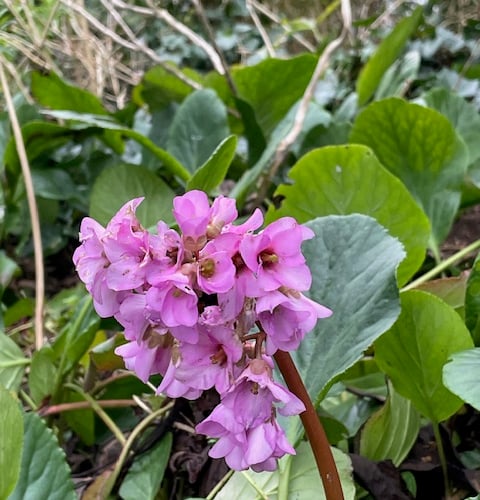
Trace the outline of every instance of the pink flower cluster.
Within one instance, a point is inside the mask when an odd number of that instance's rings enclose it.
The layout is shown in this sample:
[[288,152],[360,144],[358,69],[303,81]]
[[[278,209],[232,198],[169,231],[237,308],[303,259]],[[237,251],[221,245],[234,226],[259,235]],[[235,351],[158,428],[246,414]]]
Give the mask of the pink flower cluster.
[[219,439],[210,451],[212,457],[224,457],[232,469],[274,470],[277,458],[294,451],[275,419],[276,414],[295,415],[304,411],[303,402],[272,379],[272,356],[278,349],[289,351],[296,349],[306,333],[314,327],[318,318],[328,317],[332,312],[301,294],[311,286],[311,275],[301,251],[302,241],[313,237],[313,232],[289,217],[280,218],[259,232],[254,233],[264,222],[259,209],[243,224],[233,225],[238,215],[234,200],[220,196],[210,205],[207,195],[200,191],[191,191],[174,199],[174,214],[180,233],[159,221],[155,235],[142,227],[134,213],[143,198],[134,199],[123,206],[105,228],[89,217],[82,221],[80,235],[81,243],[73,257],[79,276],[92,296],[97,313],[103,317],[114,316],[123,327],[127,342],[115,351],[124,358],[125,365],[146,382],[153,373],[164,376],[157,392],[173,397],[198,398],[203,391],[215,387],[222,400],[208,418],[197,426],[198,431]]

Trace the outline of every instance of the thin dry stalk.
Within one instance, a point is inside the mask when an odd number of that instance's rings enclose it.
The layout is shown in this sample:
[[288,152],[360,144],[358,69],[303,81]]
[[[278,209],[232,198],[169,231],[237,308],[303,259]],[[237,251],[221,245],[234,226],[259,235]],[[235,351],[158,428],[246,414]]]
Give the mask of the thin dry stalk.
[[276,174],[280,166],[284,161],[289,150],[296,140],[302,129],[307,113],[310,102],[313,97],[317,83],[328,67],[333,53],[339,48],[350,31],[352,22],[350,0],[341,0],[343,25],[341,33],[337,38],[330,42],[322,53],[318,61],[312,76],[299,104],[292,127],[284,138],[277,147],[270,169],[261,181],[258,192],[257,201],[261,202],[264,198],[271,181]]
[[191,0],[199,17],[206,31],[212,45],[214,49],[218,55],[220,59],[223,70],[223,74],[224,74],[231,91],[233,95],[237,95],[237,90],[229,69],[229,67],[222,50],[221,50],[216,42],[215,34],[208,19],[206,15],[202,4],[200,0]]
[[246,6],[250,16],[262,39],[265,45],[269,57],[275,57],[275,50],[271,41],[259,18],[251,0],[246,0]]
[[[255,0],[248,0],[255,9],[263,14],[271,20],[283,28],[286,33],[289,34],[289,30],[283,25],[281,18],[276,15],[275,13],[268,9],[265,5],[261,4]],[[311,52],[315,52],[315,47],[304,37],[298,33],[294,33],[290,35],[300,44],[305,48]]]
[[37,350],[41,348],[43,344],[43,316],[44,294],[44,273],[43,252],[38,210],[36,202],[33,182],[24,142],[10,91],[3,67],[3,65],[0,61],[0,79],[11,124],[15,140],[16,147],[20,162],[24,179],[26,190],[32,229],[35,266],[35,317],[34,321],[35,329],[35,346]]
[[184,36],[191,42],[203,50],[209,58],[215,70],[221,74],[223,74],[223,68],[221,60],[214,48],[205,40],[187,26],[176,19],[165,9],[157,7],[149,0],[147,0],[148,7],[141,7],[127,4],[121,0],[112,0],[112,3],[116,5],[117,7],[144,15],[155,17],[162,20],[171,27]]
[[193,88],[198,89],[203,88],[198,83],[189,78],[184,74],[173,67],[164,63],[164,61],[151,49],[138,40],[130,41],[126,40],[103,24],[96,18],[82,7],[76,4],[71,0],[61,0],[64,5],[85,17],[86,20],[94,27],[106,36],[110,38],[118,44],[132,51],[140,51],[144,53],[156,63],[163,67],[168,72],[173,74],[185,83]]
[[33,104],[33,100],[30,95],[29,90],[25,87],[17,70],[15,66],[3,56],[3,55],[0,51],[0,63],[3,64],[14,80],[24,98],[29,104]]

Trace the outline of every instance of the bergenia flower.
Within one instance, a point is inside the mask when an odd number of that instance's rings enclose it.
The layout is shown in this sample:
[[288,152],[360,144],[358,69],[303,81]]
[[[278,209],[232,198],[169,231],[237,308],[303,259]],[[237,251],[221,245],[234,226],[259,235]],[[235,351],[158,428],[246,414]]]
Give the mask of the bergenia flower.
[[249,234],[245,236],[240,245],[240,254],[247,267],[253,272],[257,279],[258,286],[265,291],[272,291],[284,286],[301,291],[307,290],[311,284],[311,276],[310,271],[301,252],[301,245],[304,240],[313,238],[314,234],[310,229],[300,225],[291,217],[284,217],[272,223],[260,233],[255,235]]
[[[242,469],[268,462],[274,458],[278,458],[276,442],[286,442],[284,431],[275,422],[275,412],[279,403],[278,412],[284,415],[296,415],[305,410],[305,406],[298,398],[272,379],[271,359],[252,359],[231,388],[222,398],[221,402],[205,420],[197,425],[197,431],[220,439],[212,449],[213,456],[217,458],[224,456],[228,463],[233,463],[237,469]],[[267,444],[255,441],[260,436],[267,436],[271,438]],[[286,452],[294,454],[294,449],[290,447],[281,454]]]
[[308,298],[299,292],[279,289],[258,298],[256,302],[256,311],[260,322],[267,336],[266,351],[267,355],[273,355],[277,349],[288,351],[296,350],[306,334],[313,329],[319,318],[326,318],[332,315],[331,310]]
[[114,316],[123,328],[126,342],[114,351],[124,358],[125,366],[146,383],[152,375],[159,374],[164,378],[156,390],[170,397],[198,398],[203,391],[214,388],[220,394],[221,402],[205,420],[197,425],[197,431],[219,439],[209,452],[212,458],[224,457],[230,467],[240,470],[250,467],[255,471],[274,470],[278,458],[295,452],[276,420],[277,412],[285,416],[296,415],[304,411],[304,405],[297,397],[273,379],[271,355],[279,349],[289,351],[297,348],[306,334],[314,328],[318,319],[328,317],[332,311],[301,294],[311,286],[311,275],[301,251],[302,241],[313,237],[313,232],[290,217],[283,217],[258,232],[264,217],[259,209],[243,223],[235,224],[238,215],[234,200],[220,195],[211,206],[206,194],[200,191],[192,191],[175,198],[173,212],[180,232],[159,221],[154,233],[143,228],[135,213],[143,198],[127,201],[105,228],[89,217],[84,219],[80,229],[80,245],[73,258],[79,276],[92,296],[95,308],[101,317]]

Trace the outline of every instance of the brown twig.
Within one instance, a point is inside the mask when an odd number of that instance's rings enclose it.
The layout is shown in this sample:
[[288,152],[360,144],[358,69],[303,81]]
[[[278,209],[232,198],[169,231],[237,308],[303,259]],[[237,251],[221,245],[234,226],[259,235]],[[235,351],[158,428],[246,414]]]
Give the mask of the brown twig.
[[43,318],[44,296],[45,282],[44,273],[43,252],[39,216],[35,195],[34,185],[20,126],[13,101],[3,67],[3,65],[0,61],[0,79],[11,124],[15,141],[16,148],[20,163],[25,184],[28,205],[31,222],[34,253],[35,271],[35,316],[34,320],[35,330],[35,347],[38,351],[43,345]]
[[324,430],[306,389],[294,363],[289,353],[279,350],[274,354],[274,358],[282,374],[289,389],[304,403],[306,410],[300,416],[310,443],[324,487],[327,500],[343,500],[344,496],[336,465]]
[[[39,416],[46,416],[71,411],[87,409],[92,409],[90,402],[86,401],[77,401],[79,402],[74,402],[58,404],[45,407],[41,408],[39,412]],[[138,406],[134,399],[127,399],[125,400],[97,400],[98,405],[103,408],[119,408],[123,407]]]

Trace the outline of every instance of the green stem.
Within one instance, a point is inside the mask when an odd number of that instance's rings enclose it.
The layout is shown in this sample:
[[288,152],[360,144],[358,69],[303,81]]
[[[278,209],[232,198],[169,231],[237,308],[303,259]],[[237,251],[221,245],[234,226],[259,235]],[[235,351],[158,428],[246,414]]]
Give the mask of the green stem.
[[289,353],[279,350],[274,354],[274,358],[282,374],[289,389],[304,403],[306,410],[300,416],[303,424],[313,452],[325,491],[326,500],[343,500],[344,496],[339,476],[329,443],[322,425],[296,367]]
[[284,467],[279,473],[278,498],[278,500],[288,500],[289,494],[289,488],[288,488],[290,481],[290,471],[292,463],[292,457],[288,455],[285,459]]
[[445,260],[441,262],[432,269],[423,275],[406,286],[402,288],[402,292],[415,288],[428,281],[439,274],[443,271],[462,259],[467,255],[472,252],[480,248],[480,240],[477,240],[461,250]]
[[36,411],[38,407],[34,401],[32,399],[24,390],[20,389],[19,392],[19,393],[21,397],[30,407],[33,411]]
[[84,392],[82,388],[72,383],[68,383],[64,386],[76,392],[82,396],[89,403],[92,408],[102,420],[109,429],[114,435],[119,442],[123,445],[124,447],[127,441],[124,436],[122,432],[119,428],[110,417],[103,409],[97,401],[88,394]]
[[17,366],[28,365],[31,363],[31,359],[23,358],[19,358],[19,359],[8,361],[4,361],[0,362],[0,367],[1,369],[6,368],[8,368]]
[[206,498],[206,500],[213,500],[216,495],[223,487],[234,473],[233,469],[230,469],[225,475],[215,486],[209,493]]
[[438,453],[443,473],[445,494],[445,498],[450,498],[450,489],[448,475],[447,463],[442,440],[440,432],[439,424],[432,421],[432,425],[435,439],[437,446]]
[[133,444],[139,435],[157,418],[171,409],[174,403],[173,402],[153,412],[142,420],[133,430],[123,445],[122,450],[116,463],[114,469],[108,478],[103,488],[102,494],[102,498],[108,498],[112,490],[124,464],[129,454]]

